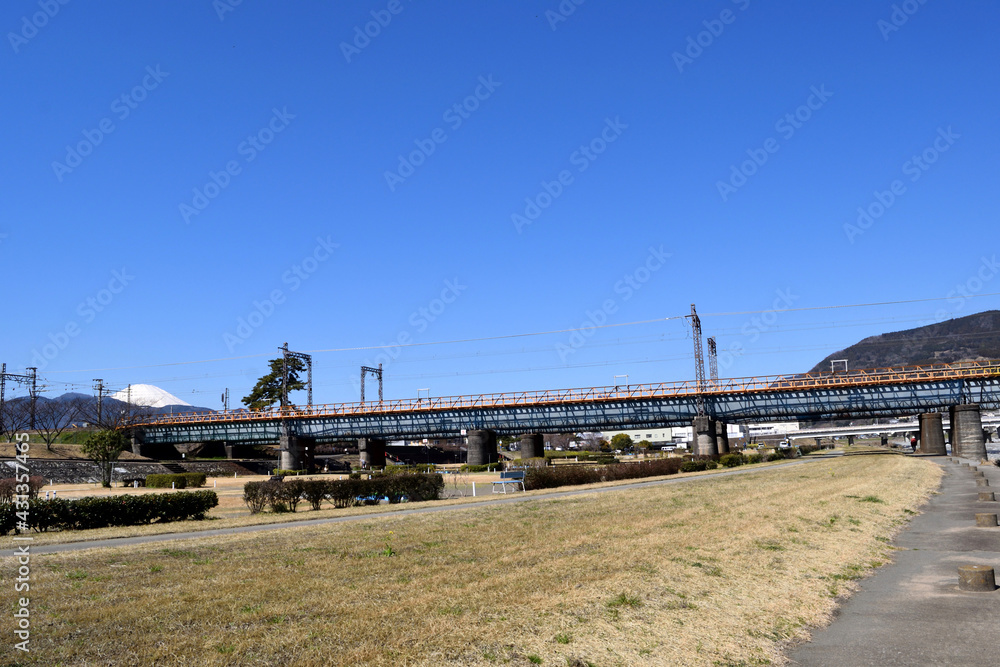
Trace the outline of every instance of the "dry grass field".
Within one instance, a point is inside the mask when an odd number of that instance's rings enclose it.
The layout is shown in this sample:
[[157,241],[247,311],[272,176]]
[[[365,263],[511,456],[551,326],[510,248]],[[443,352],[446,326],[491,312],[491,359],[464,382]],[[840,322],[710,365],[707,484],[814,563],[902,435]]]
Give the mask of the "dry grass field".
[[[20,659],[24,664],[375,665],[781,665],[783,643],[807,637],[808,627],[827,623],[838,597],[851,591],[857,578],[891,558],[890,540],[938,483],[940,470],[927,461],[895,456],[857,456],[686,483],[404,517],[389,516],[352,523],[290,529],[204,540],[194,540],[32,557],[31,654],[13,656],[9,639],[5,660]],[[5,601],[13,594],[12,565],[3,563]],[[11,614],[0,620],[0,632],[11,638]]]

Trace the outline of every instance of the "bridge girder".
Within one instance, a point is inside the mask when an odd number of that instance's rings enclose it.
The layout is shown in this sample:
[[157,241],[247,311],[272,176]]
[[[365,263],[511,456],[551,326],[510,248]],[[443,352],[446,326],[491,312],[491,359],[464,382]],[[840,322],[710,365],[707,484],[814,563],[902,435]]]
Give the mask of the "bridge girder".
[[[463,429],[490,429],[507,435],[542,432],[588,431],[637,426],[659,427],[688,426],[699,411],[695,395],[680,396],[620,398],[582,402],[557,402],[512,406],[476,406],[442,409],[418,409],[402,412],[372,410],[338,415],[305,415],[285,418],[291,433],[325,442],[366,437],[398,438],[459,437]],[[902,416],[936,410],[974,400],[987,409],[1000,408],[1000,377],[819,389],[721,393],[704,396],[706,413],[723,422],[760,422]],[[183,442],[221,440],[235,443],[276,442],[282,431],[280,418],[235,420],[231,416],[227,420],[143,426],[139,435],[143,442],[154,444],[175,444]]]

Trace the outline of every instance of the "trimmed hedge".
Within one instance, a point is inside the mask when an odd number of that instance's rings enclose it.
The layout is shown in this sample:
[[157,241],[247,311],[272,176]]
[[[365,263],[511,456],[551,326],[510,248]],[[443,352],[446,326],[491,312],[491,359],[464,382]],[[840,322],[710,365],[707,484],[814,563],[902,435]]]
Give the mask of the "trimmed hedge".
[[724,467],[731,468],[743,465],[745,462],[742,454],[736,453],[728,453],[721,456],[719,460],[719,464]]
[[146,476],[146,487],[151,488],[173,488],[182,489],[190,487],[202,487],[206,482],[207,477],[206,473],[187,472],[178,474],[151,474]]
[[587,484],[600,482],[641,478],[676,474],[681,469],[681,460],[677,458],[664,458],[634,463],[619,463],[602,466],[582,466],[564,465],[549,467],[530,468],[526,472],[524,484],[526,490],[552,488],[562,486]]
[[474,473],[495,471],[504,469],[504,464],[500,462],[480,465],[474,465],[464,464],[459,468],[460,472]]
[[444,488],[444,481],[441,474],[419,474],[397,473],[386,475],[374,475],[372,479],[318,480],[302,480],[249,482],[244,485],[244,501],[252,514],[260,513],[268,505],[274,512],[295,511],[300,500],[305,499],[315,511],[320,509],[324,499],[336,508],[378,504],[384,497],[394,504],[406,500],[413,502],[438,499]]
[[420,464],[414,465],[392,464],[387,464],[383,470],[383,474],[420,474],[430,472],[434,472],[436,468],[434,464]]
[[[125,526],[149,524],[155,521],[162,523],[189,519],[202,520],[210,509],[218,505],[218,497],[212,490],[171,494],[123,495],[103,497],[89,497],[73,500],[60,498],[30,500],[28,510],[28,528],[39,532],[53,529],[72,530],[83,530],[113,526]],[[4,535],[16,528],[16,504],[0,504],[0,535]]]

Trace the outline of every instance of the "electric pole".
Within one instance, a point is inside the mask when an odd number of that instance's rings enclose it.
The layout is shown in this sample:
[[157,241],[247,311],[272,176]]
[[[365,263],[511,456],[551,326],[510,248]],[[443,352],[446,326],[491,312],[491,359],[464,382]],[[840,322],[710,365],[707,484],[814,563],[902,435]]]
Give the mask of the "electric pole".
[[709,365],[709,376],[713,385],[717,385],[718,379],[718,371],[717,346],[715,336],[707,338]]
[[31,383],[30,394],[30,426],[31,430],[35,430],[36,420],[37,390],[37,367],[26,367],[30,372],[30,379]]
[[104,390],[103,379],[93,379],[97,384],[94,388],[97,393],[97,425],[99,428],[103,427],[102,412],[102,402]]
[[289,351],[287,342],[278,349],[282,350],[282,379],[281,406],[284,407],[288,405],[288,358],[294,358],[298,359],[306,364],[307,374],[307,406],[311,407],[313,402],[312,363],[312,359],[311,355],[299,352]]
[[379,404],[381,405],[383,401],[383,375],[382,366],[381,362],[377,368],[364,366],[361,367],[361,403],[364,404],[365,400],[365,379],[367,374],[370,374],[377,378],[378,382],[379,400]]
[[695,304],[691,304],[691,313],[688,317],[690,318],[691,322],[694,344],[694,350],[696,377],[696,399],[697,413],[700,417],[705,415],[705,408],[702,393],[704,389],[705,379],[704,358],[702,344],[702,330],[699,316],[697,314]]

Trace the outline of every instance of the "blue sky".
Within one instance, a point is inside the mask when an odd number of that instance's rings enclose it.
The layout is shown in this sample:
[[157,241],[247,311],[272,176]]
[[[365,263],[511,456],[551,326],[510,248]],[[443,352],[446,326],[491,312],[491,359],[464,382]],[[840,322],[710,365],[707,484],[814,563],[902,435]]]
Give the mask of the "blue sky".
[[[385,363],[387,397],[439,395],[610,384],[620,374],[633,383],[690,379],[691,339],[683,319],[539,336],[375,350],[343,348],[461,340],[683,316],[696,302],[706,334],[718,336],[722,376],[798,372],[865,336],[997,307],[996,225],[1000,199],[998,4],[980,1],[793,3],[717,0],[692,3],[616,2],[242,2],[74,2],[10,0],[0,8],[3,96],[0,252],[8,272],[0,356],[14,372],[36,364],[50,394],[88,389],[97,376],[116,389],[131,383],[154,383],[195,404],[216,407],[226,386],[237,405],[282,343],[315,354],[316,402],[356,401],[358,366]],[[796,311],[788,309],[922,299],[944,300],[864,308]]]

